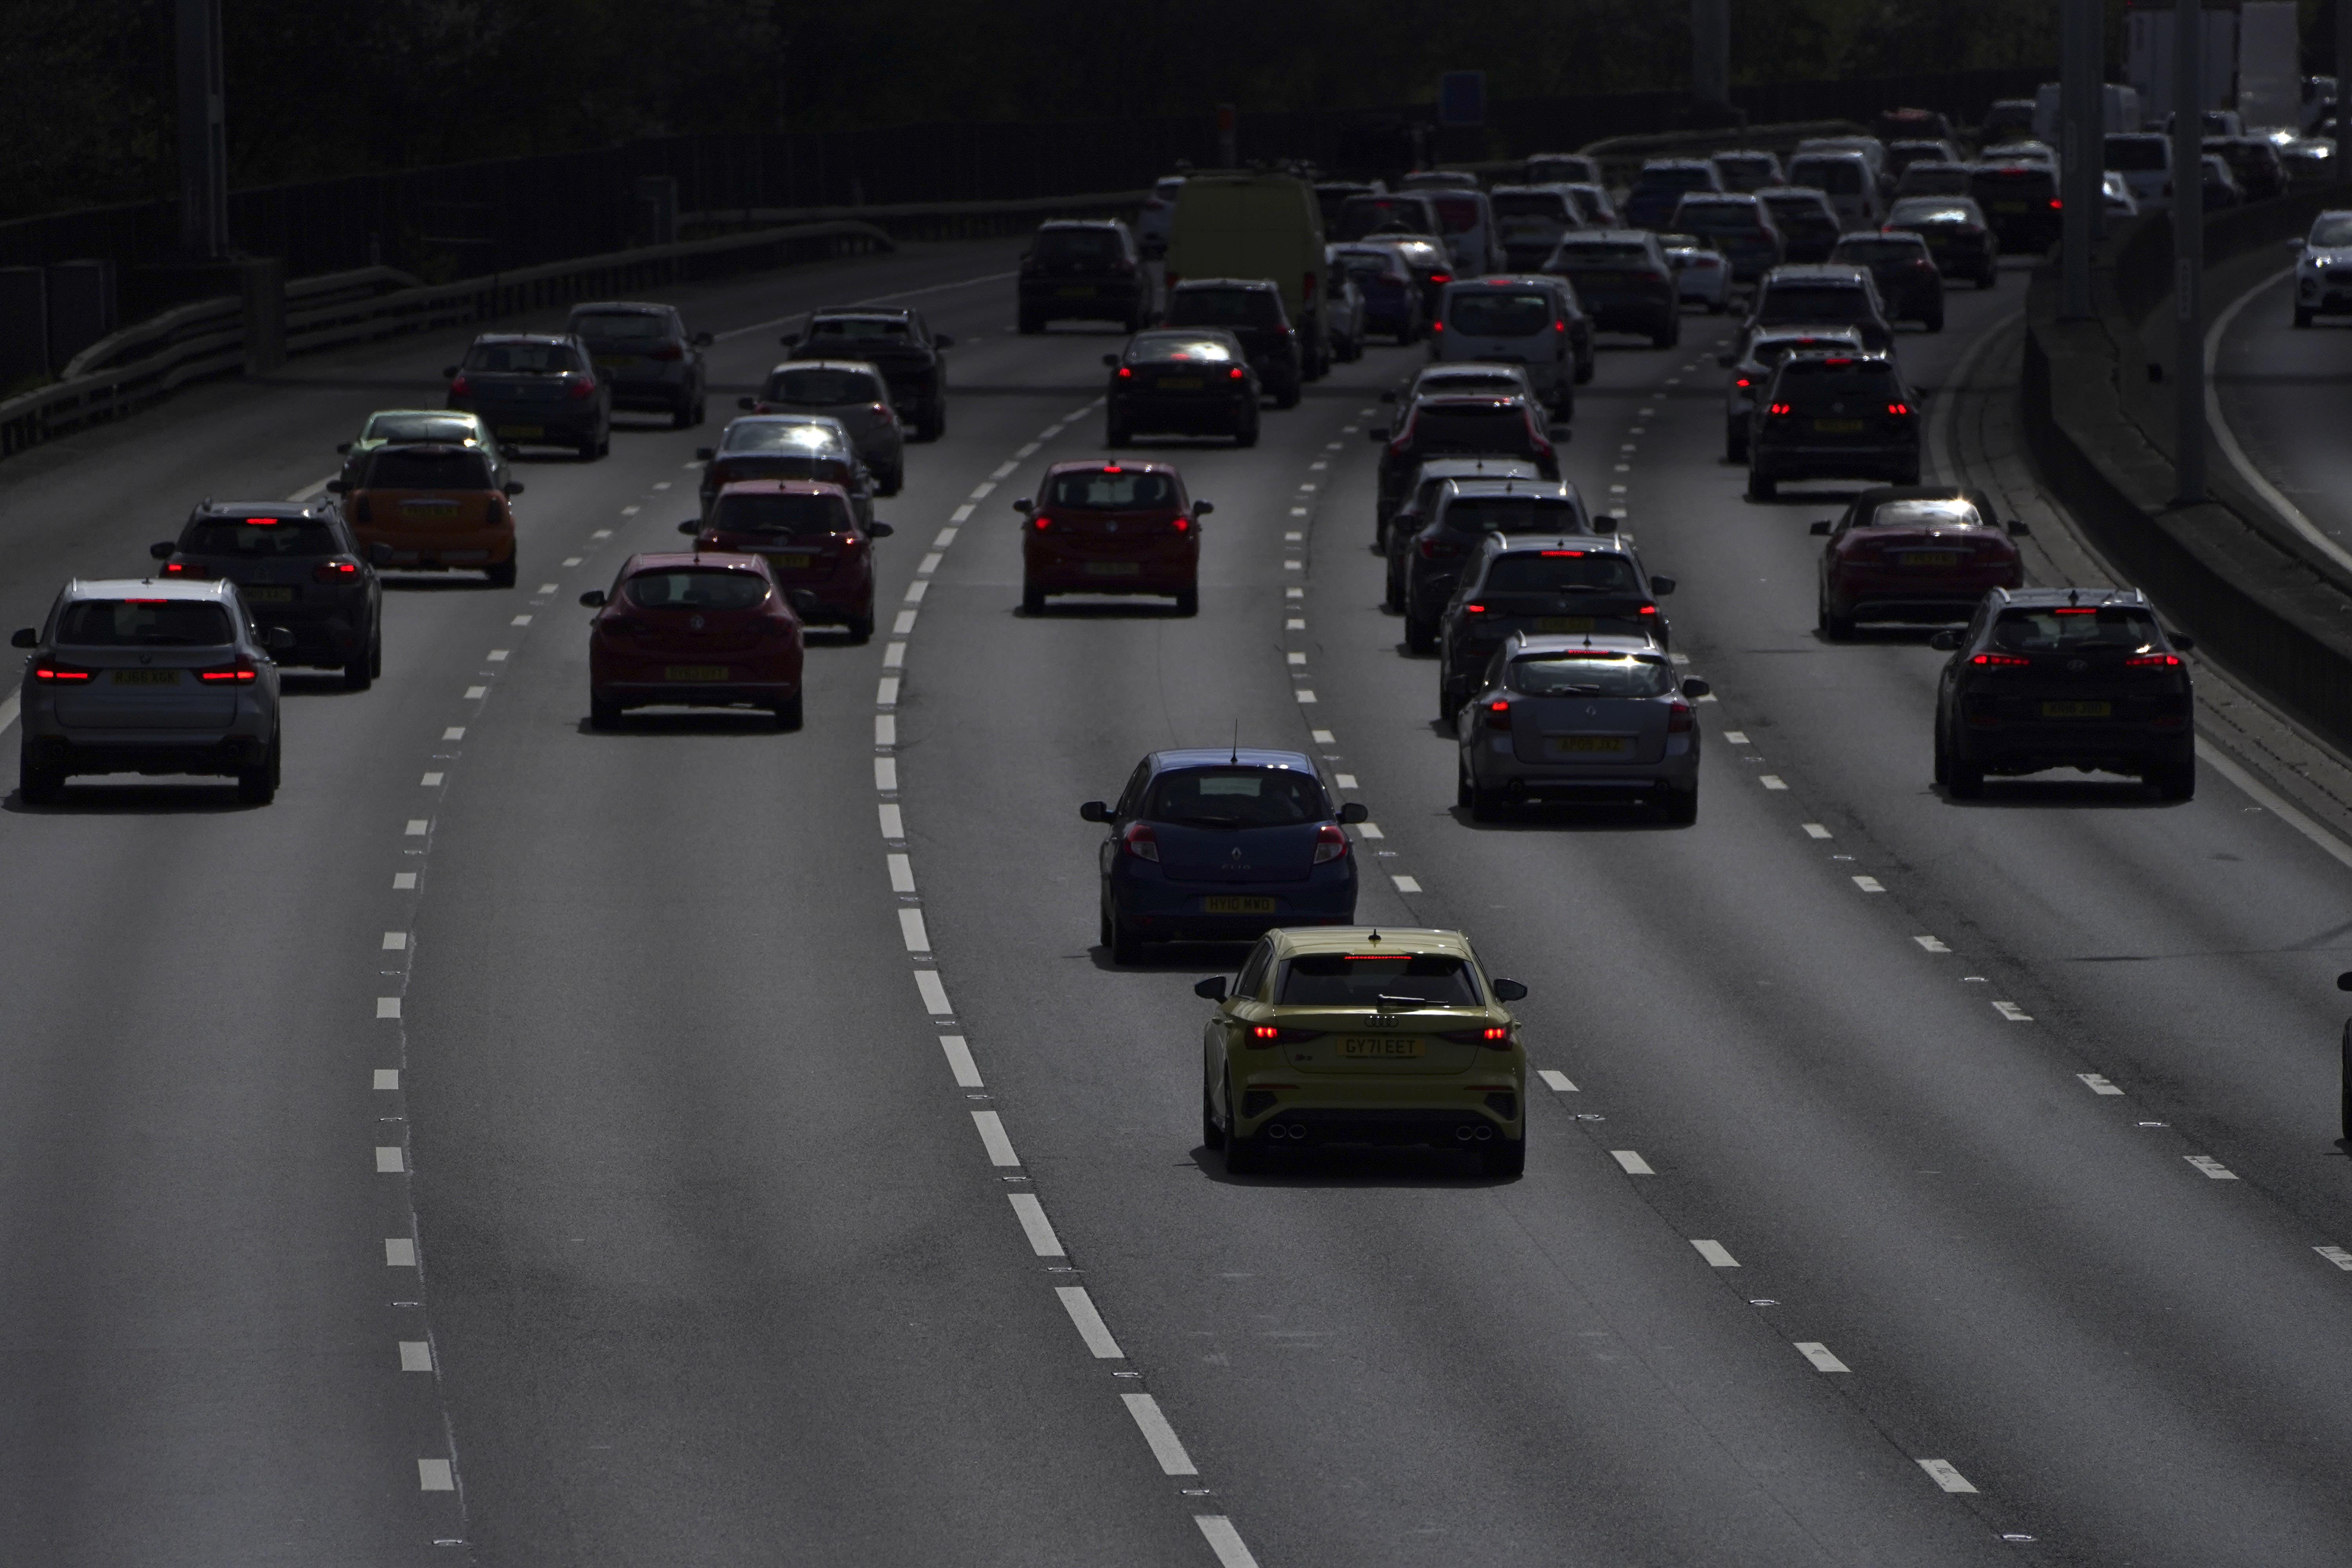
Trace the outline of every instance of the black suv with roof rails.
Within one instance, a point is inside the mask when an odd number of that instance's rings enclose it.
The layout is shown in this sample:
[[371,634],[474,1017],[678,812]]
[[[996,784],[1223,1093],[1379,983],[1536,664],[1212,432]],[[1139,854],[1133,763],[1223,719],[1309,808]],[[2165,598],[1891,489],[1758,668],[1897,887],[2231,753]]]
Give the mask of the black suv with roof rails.
[[365,690],[382,672],[382,590],[378,574],[360,549],[331,497],[303,503],[204,500],[193,510],[177,540],[151,544],[150,555],[163,563],[161,576],[176,580],[216,580],[235,583],[253,623],[265,630],[282,627],[292,639],[272,657],[278,665],[341,669],[348,689]]
[[1437,645],[1441,617],[1464,573],[1488,535],[1558,535],[1614,533],[1614,518],[1592,519],[1574,484],[1561,481],[1457,478],[1440,485],[1427,521],[1403,542],[1400,553],[1403,580],[1402,596],[1408,649],[1414,653],[1432,653]]
[[932,332],[918,310],[878,307],[842,307],[815,310],[802,331],[784,334],[780,340],[792,358],[867,362],[882,372],[893,405],[919,440],[936,441],[945,431],[945,352],[955,341],[948,334]]
[[1153,312],[1152,284],[1142,266],[1139,249],[1125,223],[1114,220],[1057,220],[1043,223],[1021,259],[1017,285],[1017,330],[1034,335],[1056,319],[1117,322],[1130,333],[1140,331]]
[[1923,440],[1918,395],[1907,387],[1893,360],[1885,355],[1793,353],[1782,360],[1756,405],[1748,439],[1748,500],[1770,500],[1784,479],[1867,479],[1902,486],[1919,483]]
[[1655,601],[1674,592],[1675,579],[1648,574],[1629,538],[1571,534],[1551,537],[1496,534],[1483,540],[1443,616],[1439,657],[1439,718],[1448,724],[1475,690],[1495,650],[1512,632],[1647,636],[1662,649],[1668,647],[1669,627]]
[[1241,342],[1251,368],[1277,408],[1292,408],[1300,401],[1306,372],[1299,335],[1288,318],[1279,285],[1269,279],[1187,279],[1170,290],[1164,324],[1169,327],[1218,328],[1231,333]]
[[2012,775],[2061,767],[2140,775],[2167,800],[2191,799],[2196,784],[2191,677],[2182,655],[2194,646],[2189,637],[2164,629],[2147,597],[2136,589],[1995,588],[1987,594],[1966,629],[1938,632],[1928,646],[1951,653],[1939,677],[1935,723],[1935,778],[1955,798],[1975,798],[1989,773]]

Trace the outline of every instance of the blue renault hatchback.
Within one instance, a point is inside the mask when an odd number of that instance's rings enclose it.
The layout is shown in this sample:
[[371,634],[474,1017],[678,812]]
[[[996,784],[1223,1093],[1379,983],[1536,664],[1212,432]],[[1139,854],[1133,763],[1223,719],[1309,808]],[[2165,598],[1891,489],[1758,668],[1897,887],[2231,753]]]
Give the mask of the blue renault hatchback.
[[1139,962],[1145,942],[1250,940],[1276,926],[1353,924],[1358,882],[1355,857],[1342,825],[1363,822],[1369,814],[1358,802],[1335,808],[1311,761],[1303,753],[1253,749],[1202,749],[1153,752],[1139,763],[1117,803],[1086,802],[1079,816],[1111,828],[1100,849],[1100,940],[1118,963]]

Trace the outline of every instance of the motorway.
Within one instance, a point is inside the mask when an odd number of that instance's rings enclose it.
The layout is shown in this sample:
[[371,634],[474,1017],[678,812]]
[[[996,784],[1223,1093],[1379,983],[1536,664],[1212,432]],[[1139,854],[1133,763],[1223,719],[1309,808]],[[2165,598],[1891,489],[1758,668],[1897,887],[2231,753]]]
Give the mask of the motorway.
[[2283,247],[2268,258],[2248,257],[2230,269],[2252,286],[2218,311],[2208,334],[2213,406],[2220,416],[2213,462],[2218,472],[2226,465],[2346,572],[2352,572],[2352,448],[2342,440],[2341,398],[2352,377],[2352,321],[2339,314],[2322,316],[2307,330],[2292,326],[2295,257]]
[[[1258,448],[1169,443],[1209,520],[1198,617],[1115,602],[1022,616],[1013,500],[1053,458],[1099,453],[1102,330],[1011,334],[1013,242],[924,247],[683,292],[690,326],[714,331],[712,422],[772,360],[781,321],[817,304],[903,298],[957,337],[948,437],[911,450],[906,492],[882,503],[886,633],[863,648],[813,635],[806,730],[716,714],[587,728],[584,590],[692,514],[694,431],[620,429],[605,462],[525,461],[520,588],[411,581],[389,590],[384,679],[369,693],[289,677],[284,789],[263,809],[211,783],[79,781],[58,807],[0,806],[0,1364],[1,1562],[47,1564],[2339,1564],[2352,1556],[2352,1239],[2333,1077],[2352,869],[2210,767],[2187,805],[2100,777],[2000,782],[1962,805],[1928,783],[1935,655],[1920,632],[1818,639],[1810,523],[1848,489],[1800,485],[1759,506],[1722,455],[1717,319],[1689,317],[1679,351],[1606,337],[1566,467],[1671,576],[1675,647],[1714,686],[1697,826],[1602,809],[1474,824],[1456,807],[1432,660],[1406,657],[1370,552],[1374,400],[1421,353],[1379,346],[1265,421]],[[1234,1180],[1199,1142],[1198,979],[1237,957],[1205,946],[1121,968],[1096,945],[1095,829],[1076,816],[1155,747],[1224,741],[1313,752],[1344,797],[1365,802],[1363,920],[1466,929],[1496,972],[1519,977],[1537,1092],[1526,1177],[1496,1183],[1442,1152],[1330,1158]],[[454,337],[312,359],[0,465],[1,621],[32,625],[64,576],[136,571],[198,496],[283,497],[318,483],[365,410],[436,399]],[[1940,389],[2022,303],[2018,272],[1899,344],[1913,380]]]

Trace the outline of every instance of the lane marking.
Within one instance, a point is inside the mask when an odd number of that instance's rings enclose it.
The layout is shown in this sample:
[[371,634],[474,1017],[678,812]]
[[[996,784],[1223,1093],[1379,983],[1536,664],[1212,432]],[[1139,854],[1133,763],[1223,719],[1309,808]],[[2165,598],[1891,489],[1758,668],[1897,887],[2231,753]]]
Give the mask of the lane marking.
[[452,742],[462,741],[466,732],[465,726],[453,726],[445,728],[442,738],[445,742]]
[[1301,651],[1292,651],[1286,654],[1287,664],[1294,667],[1304,667],[1307,661],[1307,657],[1306,653]]
[[894,803],[882,803],[877,807],[882,836],[887,840],[903,841],[906,837],[900,806]]
[[412,1237],[386,1237],[383,1243],[386,1267],[402,1268],[416,1267],[415,1244]]
[[576,567],[583,564],[584,557],[576,557],[564,558],[562,564],[568,567]]
[[613,529],[602,529],[592,531],[590,538],[598,540],[608,539],[613,535]]
[[2194,1154],[2183,1156],[2184,1160],[2212,1180],[2234,1181],[2240,1179],[2217,1159],[2209,1155]]
[[2034,1019],[2014,1002],[1996,1001],[1990,1005],[2006,1020],[2016,1023],[2031,1022]]
[[477,700],[486,698],[488,688],[481,684],[466,688],[465,698],[469,700]]
[[372,1089],[378,1091],[397,1091],[399,1088],[399,1068],[378,1068],[373,1069]]
[[1294,557],[1286,559],[1283,563],[1286,570],[1303,571],[1303,563]]
[[383,951],[404,951],[408,943],[407,932],[389,931],[383,933],[382,947]]
[[1978,1490],[1948,1461],[1938,1458],[1921,1458],[1916,1461],[1923,1469],[1945,1492],[1975,1494]]
[[376,998],[375,1016],[379,1019],[399,1019],[401,1016],[401,999],[396,996],[384,996]]
[[1409,875],[1392,874],[1391,880],[1399,893],[1419,893],[1423,890],[1416,879]]
[[1123,1394],[1122,1399],[1164,1473],[1172,1476],[1188,1476],[1199,1473],[1151,1394],[1135,1393]]
[[934,542],[934,550],[943,551],[952,545],[960,530],[952,524],[940,529]]
[[1336,743],[1334,733],[1328,730],[1312,730],[1310,733],[1312,739],[1316,743],[1328,745]]
[[927,1010],[936,1018],[951,1017],[953,1013],[936,969],[919,969],[914,972],[916,983]]
[[2076,1075],[2081,1081],[2096,1095],[2120,1097],[2126,1093],[2121,1088],[2114,1084],[2103,1075],[2095,1073],[2082,1073]]
[[1848,1373],[1852,1370],[1822,1343],[1814,1342],[1796,1342],[1795,1348],[1819,1371],[1824,1373]]
[[1854,875],[1852,879],[1855,886],[1864,893],[1883,893],[1887,889],[1874,877],[1864,875]]
[[1289,510],[1289,515],[1297,517],[1304,517],[1309,515],[1309,509],[1302,507],[1291,507]]
[[886,708],[895,708],[901,688],[901,678],[897,676],[885,676],[877,681],[876,706]]
[[560,591],[560,584],[555,583],[547,583],[540,585],[538,592],[541,595],[551,595]]
[[922,911],[917,909],[901,908],[898,912],[904,943],[909,952],[931,952]]
[[456,1490],[451,1462],[445,1458],[418,1458],[417,1463],[421,1490],[428,1491],[452,1491]]
[[961,524],[969,520],[976,509],[975,504],[968,501],[959,505],[950,514],[950,523]]
[[895,757],[878,756],[874,759],[875,785],[877,791],[895,792],[898,788]]
[[394,890],[413,890],[417,885],[417,874],[414,872],[398,872],[394,875],[393,887]]
[[1611,1154],[1621,1166],[1624,1173],[1640,1175],[1656,1174],[1654,1171],[1642,1155],[1633,1150],[1612,1150]]
[[425,772],[421,777],[420,787],[437,787],[442,784],[445,775],[443,772]]
[[943,558],[940,552],[934,551],[924,554],[916,570],[919,575],[929,575],[936,572]]
[[1033,441],[1015,450],[1014,456],[1016,459],[1024,459],[1032,456],[1040,449],[1040,442]]
[[2328,537],[2249,460],[2221,409],[2215,375],[2221,337],[2240,311],[2258,294],[2267,292],[2277,281],[2294,273],[2293,265],[2263,279],[2219,313],[2206,335],[2203,349],[2205,367],[2205,405],[2209,425],[2222,453],[2239,475],[2299,533],[2342,569],[2352,570],[2352,554]]
[[900,670],[903,667],[907,645],[904,641],[893,641],[886,645],[881,665],[883,670]]
[[1355,825],[1360,837],[1368,840],[1384,840],[1384,833],[1375,822],[1368,821]]
[[916,890],[910,858],[906,853],[891,852],[886,856],[892,889],[895,893],[910,894]]
[[625,517],[630,517],[637,515],[642,510],[640,506],[633,504],[621,509],[621,515]]
[[1335,781],[1339,788],[1352,791],[1359,788],[1356,775],[1341,773],[1335,774]]
[[971,500],[975,502],[983,500],[997,488],[996,481],[991,480],[977,485],[970,494]]
[[531,624],[532,616],[530,613],[515,615],[510,620],[510,626],[527,626]]
[[1690,1244],[1710,1266],[1720,1268],[1741,1267],[1729,1252],[1718,1241],[1711,1239],[1692,1239]]
[[930,584],[928,579],[918,579],[910,584],[904,596],[904,602],[910,605],[920,605]]
[[1001,1167],[1019,1166],[1020,1162],[1003,1129],[999,1112],[992,1110],[973,1110],[971,1115],[992,1164]]
[[1777,775],[1766,774],[1759,776],[1759,783],[1767,791],[1785,791],[1789,786]]
[[1550,1089],[1559,1092],[1578,1092],[1576,1085],[1562,1073],[1555,1069],[1538,1069],[1538,1077]]
[[16,721],[20,711],[20,693],[12,693],[4,700],[0,700],[0,733],[4,731]]
[[1749,744],[1748,737],[1743,731],[1726,730],[1723,733],[1723,739],[1729,743],[1741,746]]
[[425,837],[428,830],[429,819],[408,819],[404,830],[404,836],[413,837]]
[[1816,823],[1806,823],[1801,825],[1802,829],[1810,837],[1819,840],[1825,840],[1833,837],[1831,832],[1825,826]]
[[1315,692],[1309,689],[1298,688],[1294,690],[1295,699],[1302,705],[1312,705],[1317,703],[1318,700]]
[[1303,618],[1296,617],[1286,618],[1285,626],[1286,631],[1298,631],[1306,629],[1306,623]]
[[1194,1515],[1194,1521],[1211,1546],[1221,1568],[1258,1568],[1257,1562],[1248,1550],[1227,1516],[1214,1515]]
[[942,1035],[938,1037],[959,1087],[971,1089],[982,1088],[982,1079],[971,1055],[965,1037],[959,1035]]
[[875,745],[881,747],[893,747],[896,743],[895,715],[880,714],[875,718]]
[[404,1373],[430,1373],[435,1370],[429,1344],[425,1342],[402,1341],[398,1342],[401,1368]]
[[1295,586],[1290,586],[1284,589],[1286,599],[1303,599],[1304,587]]
[[374,1150],[375,1170],[380,1173],[401,1173],[404,1172],[404,1150],[399,1146],[376,1146]]
[[1285,531],[1284,537],[1285,542],[1298,542],[1303,541],[1303,532],[1297,531]]
[[1916,935],[1913,940],[1927,952],[1933,953],[1949,953],[1952,950],[1938,939],[1931,935]]
[[2282,819],[2344,866],[2352,867],[2352,846],[2255,779],[2247,770],[2200,737],[2195,743],[2199,762],[2218,771],[2242,793]]
[[913,630],[919,612],[912,608],[905,608],[898,613],[892,629],[892,635],[898,637],[905,637]]
[[991,481],[1000,481],[1011,476],[1017,468],[1017,462],[1008,460],[993,470],[990,476]]
[[2337,1247],[2323,1245],[2315,1247],[2315,1251],[2321,1257],[2339,1268],[2347,1271],[2352,1271],[2352,1252]]
[[1041,1257],[1060,1258],[1066,1255],[1036,1195],[1033,1194],[1018,1193],[1007,1195],[1034,1255]]

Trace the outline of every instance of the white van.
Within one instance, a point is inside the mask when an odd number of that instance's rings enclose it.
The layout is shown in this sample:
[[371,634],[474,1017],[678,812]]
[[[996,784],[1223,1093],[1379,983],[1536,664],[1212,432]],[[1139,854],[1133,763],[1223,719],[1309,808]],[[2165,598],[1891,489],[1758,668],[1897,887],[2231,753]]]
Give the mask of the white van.
[[1846,230],[1875,229],[1884,218],[1883,198],[1875,170],[1867,155],[1858,151],[1826,151],[1798,153],[1789,163],[1785,179],[1790,186],[1819,189],[1828,199]]
[[1479,362],[1522,365],[1546,405],[1564,416],[1572,405],[1576,363],[1571,321],[1579,313],[1562,295],[1570,287],[1566,280],[1548,274],[1457,279],[1444,287],[1431,339],[1431,359],[1437,363]]
[[2169,211],[2171,200],[2171,143],[2168,136],[2153,132],[2132,132],[2108,134],[2104,139],[2103,169],[2120,175],[2139,212]]

